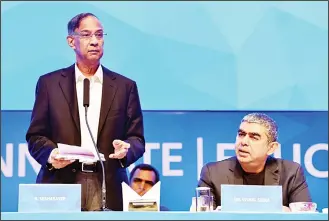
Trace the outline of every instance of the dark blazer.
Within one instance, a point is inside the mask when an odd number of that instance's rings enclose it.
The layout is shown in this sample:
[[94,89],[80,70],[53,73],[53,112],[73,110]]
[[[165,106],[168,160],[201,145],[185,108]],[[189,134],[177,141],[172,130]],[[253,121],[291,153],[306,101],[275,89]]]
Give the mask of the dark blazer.
[[[109,70],[102,66],[103,72],[103,85],[97,144],[98,149],[106,158],[105,166],[107,193],[107,206],[113,210],[122,210],[122,194],[121,181],[128,183],[126,168],[142,156],[145,151],[145,145],[143,123],[143,119],[137,87],[135,82],[123,76]],[[36,96],[31,118],[31,122],[26,135],[30,154],[41,165],[41,169],[37,177],[37,183],[74,183],[78,161],[59,170],[49,170],[46,166],[51,150],[57,147],[57,143],[81,146],[81,137],[75,78],[75,65],[49,73],[44,75],[39,78],[36,88]],[[126,157],[121,160],[122,166],[118,159],[109,159],[108,156],[115,151],[112,143],[114,139],[120,139],[129,142],[131,146]],[[101,179],[101,172],[98,177]]]
[[[297,163],[290,161],[268,157],[265,168],[265,172],[264,185],[281,185],[282,187],[283,206],[289,206],[289,203],[294,202],[311,202],[311,199],[307,184],[304,176],[302,167]],[[221,184],[230,184],[243,185],[242,169],[236,157],[232,157],[222,161],[209,163],[203,166],[198,186],[210,187],[215,202],[214,203],[216,207],[221,205]]]

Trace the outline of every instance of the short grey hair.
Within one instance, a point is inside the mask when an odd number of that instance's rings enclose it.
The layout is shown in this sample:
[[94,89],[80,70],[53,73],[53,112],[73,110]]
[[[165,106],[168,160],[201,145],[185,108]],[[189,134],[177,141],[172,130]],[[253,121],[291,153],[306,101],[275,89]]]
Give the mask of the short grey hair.
[[276,123],[272,118],[267,115],[263,113],[252,113],[243,117],[243,118],[241,121],[241,122],[256,123],[261,125],[265,127],[267,132],[267,134],[266,134],[269,140],[269,142],[276,142],[278,139],[278,127]]
[[92,16],[96,18],[98,17],[91,13],[81,13],[77,15],[71,19],[68,23],[67,27],[68,31],[68,35],[72,35],[75,31],[78,27],[79,29],[80,24],[83,19],[87,17]]

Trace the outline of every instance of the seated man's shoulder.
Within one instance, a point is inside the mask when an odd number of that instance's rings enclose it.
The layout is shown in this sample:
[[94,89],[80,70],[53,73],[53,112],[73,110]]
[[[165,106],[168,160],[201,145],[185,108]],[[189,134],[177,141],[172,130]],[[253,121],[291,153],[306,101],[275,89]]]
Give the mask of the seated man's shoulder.
[[300,169],[301,167],[301,165],[299,163],[289,160],[278,158],[272,158],[274,157],[270,158],[270,161],[275,162],[277,163],[282,170],[287,171],[296,171]]
[[206,163],[205,166],[209,168],[207,169],[213,170],[211,169],[220,168],[222,169],[229,168],[233,167],[231,166],[236,164],[236,157],[232,157],[219,161]]

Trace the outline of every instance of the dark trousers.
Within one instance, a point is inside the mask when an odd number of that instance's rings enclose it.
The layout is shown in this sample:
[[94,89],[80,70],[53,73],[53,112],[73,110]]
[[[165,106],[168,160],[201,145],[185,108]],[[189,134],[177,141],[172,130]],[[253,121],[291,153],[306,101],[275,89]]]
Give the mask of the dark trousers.
[[77,184],[81,184],[81,210],[84,211],[92,211],[99,210],[101,207],[101,183],[98,178],[98,174],[96,173],[77,172],[76,182]]

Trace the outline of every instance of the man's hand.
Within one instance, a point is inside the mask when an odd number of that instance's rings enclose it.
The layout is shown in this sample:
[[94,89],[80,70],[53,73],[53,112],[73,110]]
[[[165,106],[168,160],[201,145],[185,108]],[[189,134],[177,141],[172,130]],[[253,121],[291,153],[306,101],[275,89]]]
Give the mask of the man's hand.
[[130,149],[130,144],[126,142],[119,140],[114,140],[113,143],[114,149],[114,153],[109,155],[109,158],[112,159],[120,159],[124,158],[127,154],[129,147]]
[[73,160],[59,159],[55,157],[57,156],[59,152],[58,153],[58,148],[54,148],[56,149],[53,149],[50,155],[48,162],[56,169],[60,169],[65,167],[70,164],[74,162],[76,160]]

